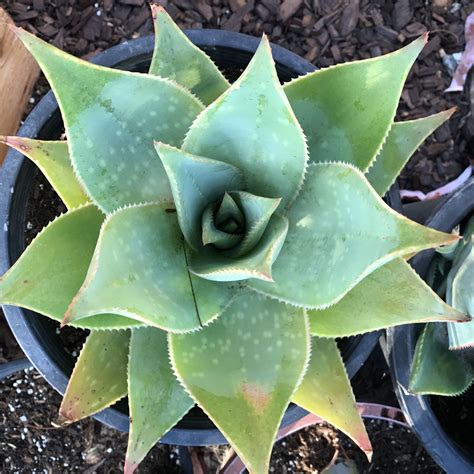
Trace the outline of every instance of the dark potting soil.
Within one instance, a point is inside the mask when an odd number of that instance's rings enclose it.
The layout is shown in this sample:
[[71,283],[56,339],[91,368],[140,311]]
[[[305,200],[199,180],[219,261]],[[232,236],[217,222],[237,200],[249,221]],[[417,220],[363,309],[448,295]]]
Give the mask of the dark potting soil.
[[464,394],[454,397],[430,396],[430,404],[440,423],[449,436],[469,453],[474,458],[474,438],[472,434],[472,430],[474,426],[474,384]]
[[374,449],[374,455],[370,464],[362,451],[344,435],[325,424],[316,425],[300,431],[289,436],[275,445],[270,472],[280,473],[319,472],[331,465],[332,461],[342,462],[357,469],[349,472],[366,473],[378,472],[383,473],[422,473],[439,474],[443,472],[427,454],[419,444],[414,434],[408,429],[398,425],[376,420],[366,420],[365,425]]
[[[92,419],[87,419],[66,427],[58,427],[55,423],[61,398],[44,380],[35,370],[31,369],[11,376],[2,384],[0,394],[0,473],[38,473],[43,472],[55,474],[77,472],[87,474],[98,473],[117,474],[123,472],[123,463],[127,445],[127,434],[111,429]],[[149,474],[155,472],[161,472],[173,474],[180,472],[176,448],[168,445],[156,445],[138,470],[138,474]]]

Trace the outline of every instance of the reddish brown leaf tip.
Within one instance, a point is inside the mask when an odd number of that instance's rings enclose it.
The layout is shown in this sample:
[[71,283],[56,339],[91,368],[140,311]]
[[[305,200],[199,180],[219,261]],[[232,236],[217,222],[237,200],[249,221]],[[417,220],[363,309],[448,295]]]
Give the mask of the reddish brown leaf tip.
[[133,474],[137,468],[138,466],[138,464],[134,463],[127,459],[125,461],[124,470],[124,474]]
[[18,27],[14,24],[12,23],[8,23],[8,25],[7,25],[10,31],[14,33],[17,37],[24,31],[22,28]]
[[371,463],[373,455],[373,452],[372,448],[369,450],[364,450],[364,452],[366,456],[369,463]]
[[166,13],[166,11],[164,7],[158,4],[152,3],[151,2],[150,6],[153,18],[155,20],[159,13],[160,14]]
[[56,422],[59,426],[63,427],[71,424],[75,420],[73,420],[67,416],[64,412],[60,411]]
[[448,116],[448,120],[456,111],[457,113],[458,108],[459,107],[455,106],[453,107],[452,107],[446,110]]

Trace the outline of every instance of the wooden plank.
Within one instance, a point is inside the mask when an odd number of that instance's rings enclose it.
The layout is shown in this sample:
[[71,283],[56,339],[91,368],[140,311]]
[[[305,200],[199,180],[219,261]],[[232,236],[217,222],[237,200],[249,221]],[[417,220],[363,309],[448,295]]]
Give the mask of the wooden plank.
[[[9,27],[13,22],[6,12],[0,7],[0,134],[5,135],[11,135],[15,134],[17,130],[27,103],[39,74],[39,68],[33,58],[16,37]],[[6,145],[0,144],[0,165],[9,149]]]

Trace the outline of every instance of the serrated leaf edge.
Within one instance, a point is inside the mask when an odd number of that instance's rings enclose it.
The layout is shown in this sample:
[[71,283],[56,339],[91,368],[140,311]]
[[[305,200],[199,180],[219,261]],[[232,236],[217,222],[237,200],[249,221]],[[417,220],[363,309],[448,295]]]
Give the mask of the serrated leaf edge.
[[[59,410],[59,414],[58,418],[59,424],[65,426],[76,422],[94,415],[105,409],[110,407],[117,402],[127,396],[127,391],[123,395],[118,397],[114,399],[109,403],[96,410],[81,417],[73,420],[70,419],[61,412],[62,406],[64,399],[64,394],[63,396]],[[78,365],[79,357],[78,357],[75,362],[73,370],[68,380],[68,386],[75,372]],[[87,340],[83,344],[79,353],[83,351],[82,350]],[[67,387],[65,392],[67,392]],[[125,331],[127,330],[123,329]]]
[[[200,54],[204,55],[212,65],[221,78],[230,86],[230,84],[217,66],[207,53],[194,44],[184,33],[180,28],[176,28],[179,30],[179,33],[186,42],[190,46]],[[163,6],[158,4],[150,3],[149,6],[150,7],[153,21],[155,36],[156,38],[158,35],[157,15],[163,14],[169,18],[174,23],[172,19]],[[147,71],[146,75],[154,75]],[[187,90],[191,93],[190,89],[184,88]],[[156,46],[156,40],[155,42],[155,48]]]
[[[371,462],[373,454],[373,451],[367,431],[363,422],[362,420],[362,427],[364,427],[364,431],[369,442],[371,449],[368,451],[362,448],[350,434],[345,430],[332,424],[329,420],[317,413],[313,414],[317,416],[323,420],[328,424],[335,427],[339,431],[340,431],[350,438],[365,454],[369,462]],[[340,352],[339,348],[337,348],[337,352],[339,360],[341,363],[347,381],[350,388],[351,400],[355,409],[356,409],[357,405],[356,399],[354,393],[351,382],[346,369],[346,366]],[[299,406],[294,400],[293,402]],[[328,338],[329,339],[335,340],[333,338]],[[359,418],[362,419],[359,413]],[[306,410],[306,408],[300,407]]]
[[[327,70],[340,68],[352,63],[365,63],[374,62],[381,59],[380,55],[377,57],[353,61],[351,62],[341,63],[333,65],[313,71],[290,80],[283,85],[283,89],[288,85],[296,83],[309,75],[319,75]],[[398,105],[398,102],[392,113],[392,120],[390,125],[368,164],[362,171],[367,172],[373,164],[376,158],[377,157],[386,141],[389,132],[393,124],[393,119],[395,116]],[[426,32],[415,40],[404,47],[382,56],[388,56],[397,55],[412,44],[423,39],[425,47],[428,41],[428,33]],[[403,78],[401,86],[398,95],[400,96],[407,78],[412,65]]]
[[[339,301],[364,278],[385,263],[387,263],[396,257],[419,252],[423,250],[449,244],[460,239],[456,236],[451,234],[451,240],[442,244],[426,246],[414,246],[408,247],[402,251],[396,251],[388,253],[384,257],[377,260],[367,267],[344,293],[328,303],[316,306],[301,305],[301,304],[291,300],[275,296],[261,289],[255,289],[249,286],[249,289],[263,295],[279,301],[286,304],[297,307],[314,310],[319,309],[326,309]],[[342,162],[328,161],[326,162],[310,163],[310,167],[329,166],[348,167],[355,171],[366,183],[369,190],[375,196],[378,202],[382,199],[373,188],[361,170],[353,164]],[[387,212],[398,219],[407,221],[412,225],[420,226],[418,224],[392,209],[384,203]],[[434,229],[428,228],[432,231],[440,232]]]
[[[201,406],[196,398],[192,395],[184,382],[180,377],[177,370],[175,361],[173,355],[172,344],[172,334],[168,333],[168,354],[173,373],[186,392],[206,414],[232,446],[238,455],[244,463],[245,458],[239,448],[222,428],[218,422],[209,414],[205,408]],[[285,413],[295,394],[301,384],[308,370],[311,354],[311,336],[309,330],[309,321],[306,313],[303,309],[303,314],[306,330],[307,348],[305,364],[293,391],[289,397],[288,402],[285,408],[282,412],[279,418],[277,426],[271,437],[275,440]]]
[[[130,418],[129,431],[125,461],[124,474],[132,474],[135,470],[138,465],[145,457],[148,453],[141,459],[136,463],[134,461],[132,467],[129,458],[129,449],[130,445],[129,442],[133,429],[132,417],[130,403],[129,401],[129,420]],[[129,344],[128,360],[127,369],[127,394],[131,394],[130,375],[131,348],[132,339],[134,330],[132,328]],[[167,433],[181,420],[187,415],[193,406],[190,406],[186,411],[178,420],[167,427],[160,436],[160,439]],[[192,397],[190,398],[194,401]],[[158,444],[160,440],[157,441]],[[136,464],[135,468],[133,466]],[[167,340],[168,343],[168,337]],[[129,399],[130,402],[130,396]]]

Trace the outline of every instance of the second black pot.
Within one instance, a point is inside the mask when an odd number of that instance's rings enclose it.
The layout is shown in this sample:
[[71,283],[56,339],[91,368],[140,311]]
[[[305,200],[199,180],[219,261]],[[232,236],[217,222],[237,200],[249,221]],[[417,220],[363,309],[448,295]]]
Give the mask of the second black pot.
[[[474,452],[469,453],[451,439],[440,423],[431,407],[429,397],[410,394],[407,390],[413,359],[416,344],[422,325],[406,325],[387,330],[387,352],[389,356],[389,363],[396,394],[406,418],[426,449],[439,465],[449,473],[460,474],[472,474],[474,470]],[[474,179],[472,178],[464,186],[447,197],[439,201],[426,221],[427,226],[446,232],[450,232],[467,217],[474,212]],[[427,250],[413,258],[412,265],[421,277],[425,278],[432,259],[436,250]]]
[[[56,332],[57,324],[47,318],[25,309],[4,305],[4,311],[11,329],[23,350],[36,368],[54,388],[63,394],[75,361],[64,349]],[[19,257],[25,249],[26,209],[36,170],[34,165],[17,152],[10,151],[0,172],[0,214],[3,221],[4,232],[0,232],[0,273],[5,272]],[[186,32],[191,40],[210,55],[220,69],[236,78],[249,62],[259,43],[259,39],[236,33],[213,30],[194,30]],[[226,443],[225,438],[201,410],[194,408],[177,425],[164,436],[161,442],[182,445],[201,445]],[[106,66],[142,72],[148,69],[153,49],[153,37],[147,37],[123,43],[96,56],[92,62]],[[58,139],[63,129],[60,112],[53,94],[49,92],[27,118],[20,130],[18,135],[47,140]],[[380,333],[376,332],[343,340],[340,345],[349,376],[353,377],[372,351],[378,340]],[[315,69],[313,65],[296,55],[278,46],[271,46],[281,81],[286,81]],[[100,421],[114,428],[125,431],[129,428],[128,409],[126,401],[122,401],[94,416]],[[282,422],[283,426],[293,422],[307,413],[292,403],[286,412]],[[397,193],[392,191],[392,205],[396,210]]]

